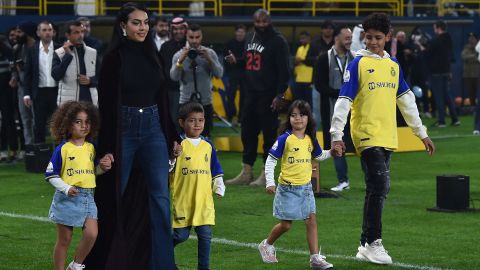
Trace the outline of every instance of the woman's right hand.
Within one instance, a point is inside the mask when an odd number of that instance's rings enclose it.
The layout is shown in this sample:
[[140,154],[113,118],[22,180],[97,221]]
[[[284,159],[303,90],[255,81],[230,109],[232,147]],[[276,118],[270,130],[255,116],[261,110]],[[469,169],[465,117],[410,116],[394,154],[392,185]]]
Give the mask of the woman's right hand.
[[266,192],[272,194],[274,194],[276,191],[276,186],[268,186],[270,187],[266,187]]

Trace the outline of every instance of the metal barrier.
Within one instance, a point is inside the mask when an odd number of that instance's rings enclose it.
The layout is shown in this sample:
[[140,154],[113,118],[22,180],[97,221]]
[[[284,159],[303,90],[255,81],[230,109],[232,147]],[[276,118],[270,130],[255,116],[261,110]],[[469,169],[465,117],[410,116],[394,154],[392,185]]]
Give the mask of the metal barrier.
[[[274,12],[308,12],[311,16],[316,16],[318,12],[330,13],[333,12],[353,12],[355,16],[359,16],[361,12],[384,12],[389,13],[395,16],[403,16],[403,1],[399,0],[309,0],[305,1],[301,0],[267,0],[267,9],[274,14]],[[371,7],[371,4],[385,4],[385,7]],[[290,4],[293,6],[284,7],[286,4]],[[296,5],[303,5],[297,8]]]
[[219,16],[223,16],[223,8],[228,7],[256,7],[266,9],[266,1],[264,0],[260,0],[256,3],[236,3],[235,4],[235,0],[233,0],[234,2],[228,2],[224,0],[219,0],[218,7],[219,5]]
[[[252,7],[265,8],[274,14],[279,12],[288,13],[296,12],[307,13],[312,16],[316,16],[320,13],[339,13],[339,15],[346,15],[348,14],[358,16],[366,12],[384,12],[389,13],[395,16],[404,16],[406,10],[411,9],[411,10],[422,9],[432,11],[439,16],[443,16],[449,12],[461,12],[472,11],[480,14],[480,0],[438,0],[433,4],[416,4],[406,3],[405,5],[403,0],[254,0],[248,3],[239,3],[234,0],[134,0],[137,2],[149,3],[151,11],[155,11],[159,14],[174,13],[187,13],[191,10],[188,3],[203,3],[205,4],[194,9],[203,12],[210,12],[215,16],[223,16],[225,8]],[[71,1],[61,0],[38,0],[38,5],[25,6],[5,5],[0,6],[0,10],[29,10],[38,11],[38,15],[48,15],[48,7],[54,5],[95,5],[95,15],[105,16],[108,11],[117,11],[125,1],[119,0],[97,0],[93,2],[87,2],[80,0]],[[185,3],[185,5],[178,7],[178,3]],[[384,4],[384,7],[378,6]]]
[[42,9],[42,0],[38,0],[38,5],[28,6],[9,5],[2,5],[1,4],[0,9],[11,10],[38,10],[38,15],[44,15],[44,11]]

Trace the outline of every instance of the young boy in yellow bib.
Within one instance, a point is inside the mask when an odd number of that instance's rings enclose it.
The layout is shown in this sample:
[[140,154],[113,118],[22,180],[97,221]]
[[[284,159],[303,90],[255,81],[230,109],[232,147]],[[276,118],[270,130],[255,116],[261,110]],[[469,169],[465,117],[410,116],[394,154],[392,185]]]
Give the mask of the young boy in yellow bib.
[[205,120],[203,108],[201,104],[194,102],[183,104],[179,111],[179,122],[180,126],[184,132],[181,136],[182,140],[181,144],[182,150],[181,154],[177,157],[175,163],[171,165],[175,169],[171,176],[171,181],[170,185],[172,194],[173,214],[173,220],[172,224],[174,232],[173,236],[174,246],[186,241],[189,237],[191,228],[194,227],[196,233],[198,238],[198,269],[209,269],[210,245],[211,244],[212,232],[211,226],[215,224],[215,212],[213,198],[213,191],[218,197],[223,197],[225,192],[225,186],[223,182],[223,171],[217,158],[216,151],[212,142],[201,136],[204,128]]
[[[334,152],[338,145],[345,151],[345,145],[342,138],[348,114],[351,108],[351,135],[355,146],[361,157],[362,168],[365,175],[366,192],[364,204],[362,232],[356,258],[378,264],[391,264],[392,260],[383,246],[382,239],[382,215],[384,203],[390,188],[390,160],[392,152],[398,148],[396,113],[396,105],[399,108],[409,127],[411,127],[415,135],[421,139],[430,155],[434,154],[435,148],[422,123],[415,102],[415,97],[405,81],[397,60],[391,57],[384,49],[385,44],[389,39],[389,33],[391,26],[389,17],[383,13],[373,13],[364,20],[363,25],[367,49],[358,51],[355,58],[348,66],[344,76],[344,81],[335,107],[330,130]],[[337,151],[336,156],[342,156]]]

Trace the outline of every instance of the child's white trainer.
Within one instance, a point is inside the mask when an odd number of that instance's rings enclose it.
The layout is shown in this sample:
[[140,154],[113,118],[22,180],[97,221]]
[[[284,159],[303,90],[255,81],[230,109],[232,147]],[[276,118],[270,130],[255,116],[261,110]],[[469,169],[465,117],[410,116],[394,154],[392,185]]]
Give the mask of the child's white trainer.
[[262,258],[263,262],[268,263],[277,263],[278,261],[276,257],[276,253],[275,248],[273,245],[269,245],[266,240],[268,239],[264,239],[258,246],[259,251]]
[[319,254],[315,254],[310,257],[310,267],[313,269],[328,269],[333,268],[333,265],[325,260],[326,258],[326,257]]

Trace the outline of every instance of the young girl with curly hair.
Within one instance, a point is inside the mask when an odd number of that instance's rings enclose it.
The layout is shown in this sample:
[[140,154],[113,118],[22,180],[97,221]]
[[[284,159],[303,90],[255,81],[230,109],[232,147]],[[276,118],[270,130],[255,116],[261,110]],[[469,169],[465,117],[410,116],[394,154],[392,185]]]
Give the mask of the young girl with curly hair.
[[57,224],[57,239],[53,256],[54,270],[65,269],[65,261],[73,233],[73,227],[81,227],[83,231],[83,236],[77,247],[74,259],[68,266],[67,270],[85,269],[83,262],[95,243],[98,231],[97,218],[97,208],[94,200],[95,176],[106,172],[112,168],[113,156],[108,154],[98,161],[95,158],[95,150],[93,145],[89,142],[97,133],[99,126],[99,113],[92,103],[70,101],[59,107],[52,116],[50,127],[51,133],[56,141],[60,143],[55,149],[45,173],[46,181],[50,182],[56,189],[49,212],[49,218]]

